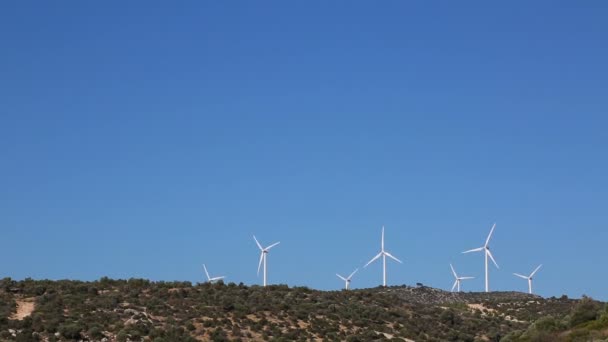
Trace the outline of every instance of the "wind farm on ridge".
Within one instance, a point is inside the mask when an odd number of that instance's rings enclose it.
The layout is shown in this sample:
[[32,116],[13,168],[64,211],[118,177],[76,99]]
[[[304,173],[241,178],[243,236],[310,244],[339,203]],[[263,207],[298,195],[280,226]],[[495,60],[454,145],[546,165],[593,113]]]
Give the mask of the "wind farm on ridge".
[[[499,270],[499,267],[489,247],[490,242],[496,227],[496,223],[494,223],[491,228],[483,246],[461,252],[464,254],[479,252],[484,252],[484,268],[485,292],[490,292],[489,271],[489,259]],[[404,263],[385,249],[385,226],[381,227],[381,250],[361,268],[366,269],[370,265],[381,258],[382,260],[382,286],[388,286],[387,277],[387,257],[395,261],[400,264]],[[262,284],[265,288],[268,284],[268,257],[270,249],[280,244],[280,242],[273,243],[266,247],[261,244],[254,234],[253,239],[259,249],[260,254],[257,271],[257,275],[260,276],[260,270],[262,270]],[[462,281],[475,279],[477,277],[469,276],[459,276],[456,271],[452,263],[449,263],[454,282],[450,292],[460,292],[462,287]],[[512,273],[517,277],[522,278],[528,281],[528,293],[533,295],[532,286],[532,280],[543,265],[539,265],[529,276],[525,276],[518,273]],[[349,291],[354,275],[361,269],[357,268],[346,277],[336,273],[336,276],[344,282],[344,289]],[[203,266],[208,282],[216,282],[224,279],[224,276],[214,277],[210,277],[205,264]]]

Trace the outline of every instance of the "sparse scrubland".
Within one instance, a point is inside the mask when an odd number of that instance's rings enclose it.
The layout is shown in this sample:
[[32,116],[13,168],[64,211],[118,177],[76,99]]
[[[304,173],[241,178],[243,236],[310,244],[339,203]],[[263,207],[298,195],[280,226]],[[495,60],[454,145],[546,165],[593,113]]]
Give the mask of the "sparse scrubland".
[[192,284],[188,282],[152,282],[140,279],[116,280],[105,278],[93,282],[30,280],[16,281],[6,278],[0,281],[0,341],[186,341],[434,341],[608,341],[608,310],[605,304],[586,297],[580,300],[573,300],[566,297],[545,299],[537,296],[513,292],[477,293],[451,293],[423,286],[378,288],[347,291],[318,291],[307,288],[278,285],[265,287],[236,284]]

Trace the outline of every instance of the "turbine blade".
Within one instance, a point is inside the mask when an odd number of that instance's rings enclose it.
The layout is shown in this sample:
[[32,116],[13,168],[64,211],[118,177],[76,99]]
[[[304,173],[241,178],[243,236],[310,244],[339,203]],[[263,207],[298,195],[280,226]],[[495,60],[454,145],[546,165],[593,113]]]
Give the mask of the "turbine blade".
[[209,281],[212,282],[224,279],[226,277],[224,276],[220,276],[218,277],[210,278]]
[[381,250],[384,251],[384,226],[382,226],[382,235],[381,246]]
[[263,248],[255,236],[255,234],[253,237],[256,243],[260,250],[263,250]]
[[538,271],[542,266],[542,264],[540,265],[534,270],[530,276],[531,279]]
[[264,257],[264,252],[262,252],[260,257],[257,273],[258,277],[259,276],[260,268],[261,268]]
[[497,268],[499,268],[499,267],[494,258],[493,257],[493,256],[489,249],[487,249],[486,252]]
[[365,264],[364,268],[365,268],[370,264],[375,261],[382,256],[382,252],[381,252],[373,258],[366,264]]
[[455,278],[458,278],[456,271],[454,269],[452,264],[450,262],[450,266],[453,274]]
[[494,231],[496,224],[497,223],[494,223],[489,234],[487,238],[484,246],[488,246],[490,240]]
[[347,279],[350,280],[353,276],[359,269],[358,268],[350,274]]
[[266,246],[266,250],[268,250],[277,245],[281,243],[279,242],[277,242],[273,244],[267,247]]
[[457,286],[458,282],[458,280],[456,280],[453,285],[451,289],[451,292],[454,292],[454,290]]
[[478,248],[472,249],[467,251],[461,252],[464,254],[474,252],[478,252],[484,250],[484,247],[480,247]]
[[211,279],[204,263],[203,266],[206,276],[209,282]]
[[342,276],[338,274],[336,274],[337,276],[338,277],[343,280],[346,281],[348,280]]
[[392,255],[388,252],[384,252],[385,255],[400,263],[402,263],[402,261]]
[[513,273],[514,275],[523,279],[529,280],[527,279],[529,279],[528,277],[517,273]]
[[475,277],[460,277],[457,279],[464,280],[475,279]]

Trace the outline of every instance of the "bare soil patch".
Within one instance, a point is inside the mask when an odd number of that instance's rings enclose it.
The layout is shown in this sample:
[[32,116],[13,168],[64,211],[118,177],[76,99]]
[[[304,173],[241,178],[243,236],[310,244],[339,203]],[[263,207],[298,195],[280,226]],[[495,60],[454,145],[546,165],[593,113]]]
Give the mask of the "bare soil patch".
[[27,317],[31,315],[35,308],[34,298],[24,298],[22,299],[18,299],[16,300],[17,308],[16,313],[11,316],[10,319],[15,320],[22,320]]

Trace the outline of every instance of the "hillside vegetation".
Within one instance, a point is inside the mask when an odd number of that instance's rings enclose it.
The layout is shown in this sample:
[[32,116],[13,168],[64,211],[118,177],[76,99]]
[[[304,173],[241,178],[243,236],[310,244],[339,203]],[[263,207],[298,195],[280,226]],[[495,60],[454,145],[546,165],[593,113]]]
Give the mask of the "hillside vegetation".
[[423,286],[378,288],[347,291],[318,291],[303,287],[271,286],[265,288],[240,284],[192,284],[188,282],[152,282],[140,279],[116,280],[105,278],[93,282],[32,280],[16,281],[7,278],[0,281],[0,340],[5,341],[220,341],[428,341],[588,341],[608,339],[608,313],[604,304],[589,299],[571,300],[566,297],[545,299],[537,296],[513,292],[475,293],[451,293]]

